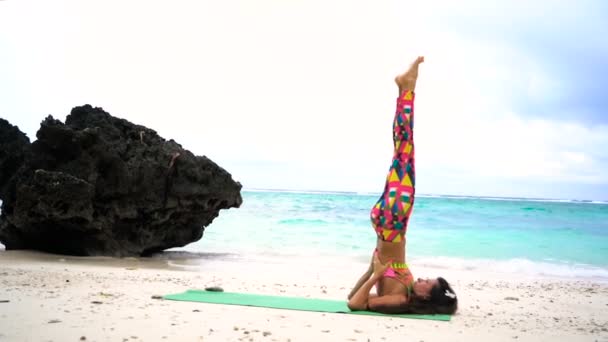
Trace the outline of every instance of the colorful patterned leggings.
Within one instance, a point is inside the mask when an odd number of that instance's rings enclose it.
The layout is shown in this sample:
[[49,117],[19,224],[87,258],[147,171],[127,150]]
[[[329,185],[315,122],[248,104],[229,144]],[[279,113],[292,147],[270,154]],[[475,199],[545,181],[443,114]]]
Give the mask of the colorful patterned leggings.
[[413,91],[405,90],[397,100],[397,107],[393,124],[394,153],[391,166],[387,176],[384,192],[373,207],[370,213],[372,224],[379,238],[385,241],[401,242],[404,238],[410,216],[413,208],[415,188],[415,167],[413,131],[414,109],[414,99],[415,95]]

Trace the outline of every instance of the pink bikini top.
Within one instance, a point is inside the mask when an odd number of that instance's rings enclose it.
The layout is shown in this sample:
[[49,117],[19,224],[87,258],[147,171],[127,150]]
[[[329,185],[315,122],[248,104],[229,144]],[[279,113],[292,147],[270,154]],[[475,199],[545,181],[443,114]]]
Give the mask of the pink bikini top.
[[386,270],[383,275],[384,277],[393,278],[400,282],[406,287],[407,291],[408,299],[413,289],[414,278],[409,268],[406,263],[391,263]]

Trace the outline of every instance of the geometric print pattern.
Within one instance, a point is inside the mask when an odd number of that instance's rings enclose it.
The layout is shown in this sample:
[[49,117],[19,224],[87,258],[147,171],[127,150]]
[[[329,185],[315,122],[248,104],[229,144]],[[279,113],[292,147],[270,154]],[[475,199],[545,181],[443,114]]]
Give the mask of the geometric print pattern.
[[393,124],[394,153],[387,177],[383,193],[372,208],[370,215],[373,227],[379,238],[385,241],[400,242],[404,239],[409,219],[413,209],[415,190],[415,168],[413,128],[414,116],[414,91],[406,90],[397,100],[397,107]]

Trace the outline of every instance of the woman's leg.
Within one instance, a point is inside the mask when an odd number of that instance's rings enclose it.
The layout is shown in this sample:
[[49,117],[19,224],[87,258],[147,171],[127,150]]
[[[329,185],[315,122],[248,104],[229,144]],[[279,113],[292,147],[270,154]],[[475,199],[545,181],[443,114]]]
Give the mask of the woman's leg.
[[379,238],[385,241],[400,242],[404,236],[413,206],[414,200],[415,174],[414,144],[413,137],[414,91],[418,74],[418,65],[424,61],[424,57],[418,57],[411,65],[407,71],[395,78],[399,91],[395,116],[393,124],[394,153],[391,165],[387,177],[383,194],[372,209],[371,214],[372,223]]

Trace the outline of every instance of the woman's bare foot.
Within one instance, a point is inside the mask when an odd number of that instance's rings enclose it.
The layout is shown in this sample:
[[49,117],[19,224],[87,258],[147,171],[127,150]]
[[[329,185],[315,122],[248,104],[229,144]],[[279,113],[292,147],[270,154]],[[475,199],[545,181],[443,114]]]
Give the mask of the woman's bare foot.
[[395,82],[399,89],[399,95],[405,90],[410,90],[414,91],[415,89],[417,79],[418,75],[418,68],[420,63],[424,62],[424,56],[419,56],[410,66],[408,70],[402,74],[395,77]]

